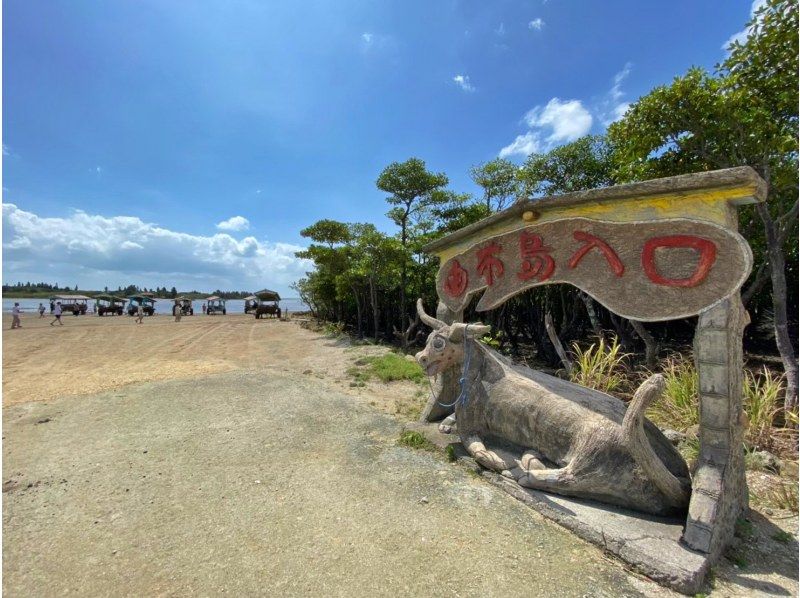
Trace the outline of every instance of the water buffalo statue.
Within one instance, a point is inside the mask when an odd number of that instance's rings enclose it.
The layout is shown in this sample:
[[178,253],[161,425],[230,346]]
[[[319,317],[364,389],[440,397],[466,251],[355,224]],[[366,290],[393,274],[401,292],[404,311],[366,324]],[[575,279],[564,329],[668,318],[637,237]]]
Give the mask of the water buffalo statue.
[[[661,515],[686,512],[691,491],[689,471],[683,458],[658,429],[644,417],[645,408],[664,391],[662,375],[653,375],[640,386],[629,406],[615,397],[515,364],[486,345],[475,340],[488,333],[489,327],[481,324],[445,323],[425,313],[422,302],[418,299],[417,308],[422,321],[433,328],[425,347],[415,357],[429,377],[451,368],[462,370],[464,390],[455,405],[455,421],[460,439],[469,453],[479,464],[514,480],[522,486],[569,496],[591,499],[643,512]],[[487,448],[487,443],[494,443],[496,450]]]

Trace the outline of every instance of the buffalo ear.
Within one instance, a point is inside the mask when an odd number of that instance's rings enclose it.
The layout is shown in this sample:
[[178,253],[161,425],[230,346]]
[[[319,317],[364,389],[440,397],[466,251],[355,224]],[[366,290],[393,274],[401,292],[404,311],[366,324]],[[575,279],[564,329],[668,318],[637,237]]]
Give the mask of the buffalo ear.
[[490,326],[479,323],[472,323],[468,324],[462,323],[454,323],[450,325],[449,340],[453,342],[463,342],[465,330],[469,338],[473,338],[481,337],[489,333],[491,329]]

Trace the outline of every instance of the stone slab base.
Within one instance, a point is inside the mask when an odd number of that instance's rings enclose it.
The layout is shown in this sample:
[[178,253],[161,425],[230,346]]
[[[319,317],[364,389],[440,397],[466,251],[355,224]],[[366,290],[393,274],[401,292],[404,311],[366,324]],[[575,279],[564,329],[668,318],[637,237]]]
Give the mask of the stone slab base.
[[536,510],[544,516],[570,530],[583,539],[597,545],[655,581],[685,594],[694,595],[702,590],[705,578],[711,564],[707,555],[693,551],[680,541],[686,522],[682,519],[661,518],[591,501],[565,497],[521,487],[515,482],[480,467],[467,455],[457,436],[440,434],[436,425],[415,423],[405,426],[422,433],[433,443],[441,448],[454,443],[459,462],[473,469],[490,482]]

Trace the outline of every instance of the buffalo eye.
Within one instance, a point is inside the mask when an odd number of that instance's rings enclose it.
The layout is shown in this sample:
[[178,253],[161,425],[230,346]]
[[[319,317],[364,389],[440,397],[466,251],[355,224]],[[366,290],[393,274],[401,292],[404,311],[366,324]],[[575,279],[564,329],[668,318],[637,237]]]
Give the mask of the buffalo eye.
[[437,337],[433,339],[432,344],[433,349],[437,350],[438,351],[442,351],[446,346],[446,341],[441,337]]

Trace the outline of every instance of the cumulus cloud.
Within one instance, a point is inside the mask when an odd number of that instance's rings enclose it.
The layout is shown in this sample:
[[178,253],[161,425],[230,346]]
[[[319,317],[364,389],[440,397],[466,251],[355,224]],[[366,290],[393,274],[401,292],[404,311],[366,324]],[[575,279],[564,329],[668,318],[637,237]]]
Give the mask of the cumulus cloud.
[[586,134],[592,128],[592,116],[579,100],[562,101],[558,98],[552,98],[545,107],[538,106],[528,112],[523,118],[530,128],[549,129],[550,133],[546,141],[551,144],[573,141]]
[[542,30],[546,23],[541,18],[537,18],[532,20],[528,23],[528,27],[530,30],[534,30],[538,31]]
[[524,157],[540,151],[541,147],[541,140],[539,134],[530,130],[529,132],[522,135],[517,136],[513,142],[500,150],[499,155],[502,159],[516,155],[519,155]]
[[499,157],[507,157],[519,155],[524,157],[535,152],[547,151],[558,144],[571,142],[588,133],[593,123],[593,117],[579,100],[571,100],[563,101],[558,98],[553,98],[544,106],[537,106],[526,113],[523,119],[530,129],[527,133],[517,136],[513,142],[500,150]]
[[[736,42],[744,43],[749,33],[749,28],[747,27],[742,30],[731,35],[729,39],[720,47],[728,53],[731,45]],[[766,4],[766,0],[754,0],[751,5],[750,18],[751,20],[757,11]]]
[[470,82],[469,76],[459,74],[454,76],[452,80],[465,92],[474,92],[475,88]]
[[248,219],[241,216],[234,216],[217,224],[216,227],[221,230],[230,231],[241,231],[249,229],[250,224]]
[[3,255],[6,280],[22,279],[78,282],[83,285],[99,288],[130,284],[163,285],[203,290],[222,289],[252,289],[266,286],[286,292],[291,284],[314,267],[310,261],[297,258],[294,253],[305,248],[291,244],[261,241],[251,236],[238,240],[226,232],[204,237],[175,231],[128,216],[108,217],[77,211],[64,218],[42,217],[11,204],[3,204]]

